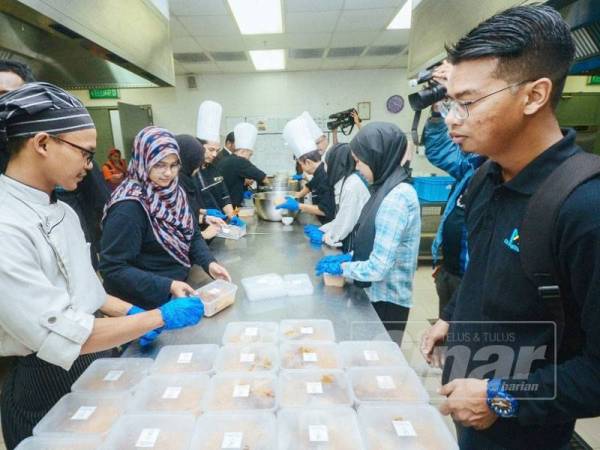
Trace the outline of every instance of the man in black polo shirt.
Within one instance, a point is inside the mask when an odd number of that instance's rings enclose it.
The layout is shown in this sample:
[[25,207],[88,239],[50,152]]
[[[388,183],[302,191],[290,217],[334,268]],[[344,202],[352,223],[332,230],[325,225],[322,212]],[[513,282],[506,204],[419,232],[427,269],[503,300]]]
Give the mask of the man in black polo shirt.
[[[424,336],[421,349],[428,361],[432,361],[434,347],[446,340],[447,354],[441,391],[448,399],[441,406],[442,413],[451,414],[456,423],[460,449],[567,449],[576,418],[600,416],[600,217],[600,180],[595,178],[579,186],[562,205],[554,229],[553,252],[561,286],[561,297],[565,318],[562,340],[546,322],[555,317],[523,270],[520,258],[520,231],[529,199],[555,168],[582,150],[576,146],[574,130],[560,130],[555,112],[574,53],[574,48],[568,26],[557,12],[546,6],[521,6],[499,13],[481,24],[447,51],[453,67],[448,84],[449,100],[445,102],[446,121],[452,139],[466,151],[486,155],[492,162],[477,189],[468,193],[466,221],[469,238],[470,261],[461,285],[439,321]],[[498,377],[495,370],[507,355],[514,355],[508,365],[508,374]],[[543,350],[523,363],[518,357],[531,349]]]

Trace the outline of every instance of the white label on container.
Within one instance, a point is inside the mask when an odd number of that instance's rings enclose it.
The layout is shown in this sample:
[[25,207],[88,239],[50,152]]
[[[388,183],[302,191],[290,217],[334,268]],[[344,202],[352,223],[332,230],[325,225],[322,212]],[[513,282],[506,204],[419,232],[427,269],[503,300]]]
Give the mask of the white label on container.
[[314,330],[313,327],[301,327],[300,330],[301,334],[311,335],[314,334]]
[[191,363],[193,356],[193,352],[183,352],[181,353],[180,353],[178,358],[177,361],[178,364],[187,364]]
[[406,421],[394,420],[393,425],[398,436],[401,437],[416,437],[417,435],[415,430],[410,421]]
[[228,234],[230,233],[230,229],[226,227],[222,227],[221,230],[224,234]]
[[379,356],[377,352],[372,350],[366,350],[362,353],[364,353],[364,356],[365,360],[371,362],[380,360]]
[[243,433],[241,432],[225,432],[224,435],[221,447],[223,449],[242,449]]
[[321,425],[309,425],[309,438],[310,442],[329,442],[328,434],[328,430],[327,426]]
[[170,387],[167,387],[164,392],[162,396],[163,399],[176,399],[180,396],[182,389],[182,387],[178,386],[174,386]]
[[387,390],[397,389],[396,388],[396,387],[392,377],[388,376],[376,376],[377,383],[380,389]]
[[255,359],[255,354],[253,353],[241,353],[240,356],[240,362],[243,363],[254,363]]
[[316,362],[318,361],[318,357],[316,353],[309,352],[305,352],[304,354],[303,352],[303,361],[306,362]]
[[250,393],[250,385],[235,385],[233,393],[233,397],[237,398],[242,397],[248,397]]
[[89,419],[91,415],[95,412],[96,408],[95,406],[81,406],[71,418],[71,420],[73,420],[84,421]]
[[208,291],[208,293],[214,295],[219,294],[220,290],[217,288],[213,288]]
[[142,430],[136,442],[135,447],[142,448],[153,448],[155,445],[157,440],[160,433],[160,429],[154,428],[148,428]]
[[306,390],[308,394],[323,394],[323,390],[322,383],[320,382],[307,382],[306,385]]
[[245,330],[245,336],[252,337],[256,337],[258,334],[258,328],[256,327],[247,327]]
[[104,378],[104,381],[117,381],[123,375],[124,371],[120,370],[112,370],[108,372]]

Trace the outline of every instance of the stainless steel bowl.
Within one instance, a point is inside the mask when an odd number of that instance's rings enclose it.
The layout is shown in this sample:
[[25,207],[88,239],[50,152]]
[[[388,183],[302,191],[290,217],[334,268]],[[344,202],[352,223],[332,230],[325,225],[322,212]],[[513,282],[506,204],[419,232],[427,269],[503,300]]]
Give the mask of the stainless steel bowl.
[[284,209],[275,209],[276,205],[284,201],[286,196],[293,196],[294,192],[286,190],[281,190],[277,191],[259,192],[254,195],[255,210],[258,216],[262,219],[267,221],[280,222],[283,217],[295,217],[297,213],[292,213]]

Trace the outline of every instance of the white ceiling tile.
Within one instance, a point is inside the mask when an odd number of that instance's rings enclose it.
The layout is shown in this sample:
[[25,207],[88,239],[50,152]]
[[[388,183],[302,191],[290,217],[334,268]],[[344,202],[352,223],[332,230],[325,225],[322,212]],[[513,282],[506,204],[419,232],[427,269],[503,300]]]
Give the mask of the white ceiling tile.
[[176,61],[174,61],[175,74],[178,75],[182,75],[188,73],[188,71],[184,66],[183,64],[179,63]]
[[287,13],[298,12],[323,11],[334,11],[341,10],[343,6],[343,0],[285,0]]
[[190,36],[190,33],[185,29],[181,23],[176,17],[172,16],[170,18],[170,33],[171,37],[181,37]]
[[336,58],[332,59],[324,59],[322,62],[321,69],[325,70],[332,69],[350,69],[354,67],[358,59],[359,58]]
[[180,16],[178,19],[192,36],[208,36],[206,35],[219,36],[226,35],[230,33],[234,33],[239,35],[239,30],[232,16],[228,15],[223,15],[221,16],[211,16],[210,18],[199,16]]
[[331,33],[286,33],[285,35],[287,42],[287,48],[321,48],[330,46],[331,37],[332,37]]
[[172,49],[174,53],[187,52],[199,52],[203,50],[195,39],[191,37],[181,37],[179,38],[171,38]]
[[292,71],[313,70],[317,70],[321,68],[322,63],[322,59],[311,59],[303,60],[287,59],[287,65],[286,70]]
[[286,48],[288,44],[286,39],[285,34],[271,34],[269,35],[244,35],[243,39],[246,49],[252,50],[269,49],[275,49]]
[[409,41],[410,30],[385,30],[377,37],[373,43],[373,45],[408,45]]
[[350,32],[363,31],[382,31],[387,27],[397,12],[395,9],[373,9],[368,11],[362,10],[351,10],[343,11],[339,20],[336,31],[346,31]]
[[357,62],[355,67],[366,68],[379,68],[388,66],[395,57],[386,56],[366,57],[362,56]]
[[219,67],[215,63],[211,62],[205,63],[190,63],[182,65],[186,71],[185,73],[198,74],[205,73],[209,73],[220,72]]
[[379,35],[379,32],[337,32],[333,34],[331,45],[333,47],[367,46],[371,44]]
[[179,15],[224,15],[229,13],[225,3],[226,0],[169,0],[169,8],[172,14]]
[[387,67],[392,68],[396,68],[401,67],[403,68],[408,66],[408,55],[403,55],[396,57],[389,63]]
[[231,34],[219,36],[197,36],[195,39],[202,48],[207,51],[240,51],[245,50],[245,45],[241,35]]
[[334,29],[338,19],[339,13],[338,11],[317,12],[291,13],[286,15],[286,32],[294,33],[319,32],[332,32]]
[[348,10],[367,9],[390,8],[396,8],[397,13],[407,0],[345,0],[344,9]]
[[219,68],[222,72],[232,73],[233,72],[252,72],[256,71],[253,65],[250,61],[244,61],[242,62],[220,62],[217,64]]

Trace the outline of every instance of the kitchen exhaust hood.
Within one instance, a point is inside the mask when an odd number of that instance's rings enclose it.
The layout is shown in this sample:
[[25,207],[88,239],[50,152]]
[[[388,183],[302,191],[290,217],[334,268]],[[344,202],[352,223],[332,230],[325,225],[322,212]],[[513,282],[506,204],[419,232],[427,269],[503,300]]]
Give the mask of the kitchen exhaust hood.
[[68,89],[149,87],[173,86],[175,82],[173,58],[169,35],[169,19],[149,0],[76,0],[1,0],[0,5],[0,58],[20,60],[30,65],[38,79],[51,82]]

